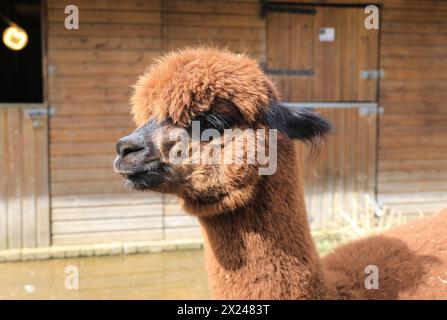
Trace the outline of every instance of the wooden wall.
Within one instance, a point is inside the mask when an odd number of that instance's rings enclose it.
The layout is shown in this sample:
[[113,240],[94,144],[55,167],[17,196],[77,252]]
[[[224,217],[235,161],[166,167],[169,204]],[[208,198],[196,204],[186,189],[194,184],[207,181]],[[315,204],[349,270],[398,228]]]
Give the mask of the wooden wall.
[[[175,200],[168,197],[130,192],[125,189],[122,179],[113,171],[112,165],[115,155],[114,145],[117,139],[134,129],[130,113],[129,99],[132,85],[150,62],[164,51],[201,43],[227,47],[238,52],[244,51],[258,58],[263,58],[265,51],[265,21],[258,18],[259,5],[257,1],[233,1],[226,3],[218,1],[102,0],[48,0],[48,62],[50,66],[49,83],[49,103],[57,112],[51,119],[51,176],[52,244],[65,244],[194,237],[200,236],[195,220],[181,212]],[[65,18],[64,7],[70,4],[76,4],[80,12],[80,30],[66,30],[63,23]]]
[[446,158],[447,132],[447,95],[445,91],[447,84],[447,2],[443,0],[378,0],[374,1],[356,0],[276,0],[282,2],[293,2],[307,4],[380,4],[381,35],[380,48],[380,67],[385,73],[381,79],[378,101],[384,109],[384,114],[380,116],[379,127],[378,163],[378,184],[377,188],[379,201],[391,208],[406,213],[432,212],[447,207],[447,162]]
[[162,20],[163,48],[165,51],[181,47],[199,44],[212,45],[222,47],[227,47],[236,52],[246,52],[255,57],[263,60],[265,56],[265,36],[266,38],[265,20],[259,19],[260,6],[258,0],[226,1],[169,0],[171,1],[162,1]]
[[447,92],[447,2],[428,0],[386,0],[383,5],[381,39],[381,67],[385,72],[380,84],[380,104],[385,110],[380,122],[379,163],[379,181],[378,185],[379,199],[395,209],[410,213],[421,211],[433,211],[447,206]]
[[0,250],[8,249],[44,247],[50,245],[50,224],[48,178],[48,156],[47,123],[46,118],[40,119],[39,126],[35,128],[32,120],[26,114],[26,109],[21,106],[0,106],[0,235]]
[[[378,0],[374,1],[356,0],[285,0],[290,2],[340,4],[377,4],[381,6],[380,17],[381,21],[380,68],[384,70],[384,76],[381,80],[378,101],[384,112],[379,121],[378,180],[377,189],[380,201],[393,209],[407,213],[430,212],[445,207],[447,203],[447,163],[445,150],[447,143],[447,96],[444,92],[447,85],[447,2],[440,0]],[[208,38],[219,44],[229,43],[236,51],[246,48],[248,52],[259,58],[261,62],[265,62],[265,22],[256,15],[247,11],[248,4],[239,4],[240,9],[232,12],[252,16],[241,23],[237,15],[221,22],[220,14],[228,14],[233,8],[233,2],[218,6],[213,1],[206,5],[201,1],[164,1],[166,7],[171,3],[177,3],[183,12],[188,12],[188,17],[178,16],[174,21],[182,26],[175,37],[188,38],[185,42],[169,41],[164,42],[164,49],[171,49],[165,45],[170,42],[185,45],[196,42],[199,37],[202,43]],[[234,33],[234,26],[243,26],[250,26],[251,37],[255,42],[242,42],[248,29]],[[196,23],[205,26],[196,31],[191,38],[187,25]],[[234,41],[226,38],[228,30],[229,36],[238,34],[240,48]],[[213,7],[213,12],[219,12],[219,19],[212,12],[209,19],[205,8]],[[233,29],[222,28],[227,21]],[[260,4],[255,1],[250,4],[252,9]],[[220,34],[213,27],[218,24],[221,28]],[[172,35],[163,28],[166,38]],[[201,13],[193,19],[192,12]],[[208,21],[213,21],[212,29]]]
[[[50,124],[52,239],[53,244],[87,243],[104,241],[197,237],[199,233],[195,221],[181,212],[174,199],[128,192],[112,169],[115,141],[133,128],[129,110],[130,86],[153,58],[166,51],[188,45],[203,44],[226,46],[237,52],[246,52],[264,63],[266,55],[266,20],[259,17],[260,3],[256,0],[225,1],[175,0],[111,0],[48,0],[48,24],[49,104],[57,111]],[[438,208],[445,201],[447,161],[443,158],[447,135],[445,123],[447,112],[445,90],[446,86],[447,2],[431,0],[390,0],[382,3],[381,67],[386,74],[381,81],[380,103],[386,110],[380,121],[379,186],[380,199],[398,208],[410,201],[419,201],[412,208],[420,208],[423,203]],[[75,3],[80,9],[80,30],[64,30],[64,6]],[[365,1],[305,1],[300,2],[355,3],[369,3]]]
[[[128,99],[131,92],[130,86],[151,60],[159,55],[161,47],[161,23],[160,1],[112,1],[90,0],[70,1],[50,0],[48,4],[48,62],[50,66],[49,79],[49,102],[56,112],[50,123],[51,132],[50,136],[51,172],[52,241],[54,245],[64,244],[159,239],[163,237],[163,214],[162,197],[128,192],[112,167],[115,154],[115,141],[132,130],[133,124],[130,116]],[[80,30],[65,30],[64,25],[64,7],[69,4],[76,4],[80,12]]]

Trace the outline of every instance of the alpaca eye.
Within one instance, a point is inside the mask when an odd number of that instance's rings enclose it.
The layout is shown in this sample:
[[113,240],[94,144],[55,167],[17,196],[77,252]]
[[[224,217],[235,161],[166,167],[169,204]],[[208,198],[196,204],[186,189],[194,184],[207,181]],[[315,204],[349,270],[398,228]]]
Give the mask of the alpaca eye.
[[170,118],[169,116],[165,118],[161,123],[162,126],[173,125],[173,121],[171,117]]

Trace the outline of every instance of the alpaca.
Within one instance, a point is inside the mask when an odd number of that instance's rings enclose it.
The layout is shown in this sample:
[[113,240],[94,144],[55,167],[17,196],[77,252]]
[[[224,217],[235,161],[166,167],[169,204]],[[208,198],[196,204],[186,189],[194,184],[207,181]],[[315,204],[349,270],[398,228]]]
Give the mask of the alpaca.
[[[213,297],[217,299],[386,299],[409,298],[447,298],[447,232],[447,212],[430,217],[379,235],[360,240],[341,247],[321,260],[312,240],[306,214],[300,170],[296,161],[293,139],[300,139],[317,146],[331,129],[329,123],[314,113],[299,110],[292,111],[280,105],[277,90],[255,61],[246,56],[212,48],[195,48],[169,53],[152,65],[138,80],[131,100],[133,117],[138,127],[134,132],[118,141],[115,170],[123,176],[129,186],[137,190],[146,190],[177,195],[181,205],[188,213],[197,217],[202,230],[210,285]],[[179,151],[180,140],[170,139],[184,131],[191,135],[193,125],[196,121],[204,128],[222,132],[226,129],[277,129],[276,173],[268,175],[259,175],[259,169],[265,165],[257,161],[222,164],[172,160],[172,150]],[[209,141],[188,140],[187,148],[189,159],[194,156],[194,146],[220,145],[225,150],[232,146],[223,143],[223,138],[214,138]],[[375,265],[379,272],[379,288],[365,288],[365,267]],[[250,138],[250,130],[241,130],[241,134],[231,139]],[[242,149],[244,156],[248,153],[246,145]]]

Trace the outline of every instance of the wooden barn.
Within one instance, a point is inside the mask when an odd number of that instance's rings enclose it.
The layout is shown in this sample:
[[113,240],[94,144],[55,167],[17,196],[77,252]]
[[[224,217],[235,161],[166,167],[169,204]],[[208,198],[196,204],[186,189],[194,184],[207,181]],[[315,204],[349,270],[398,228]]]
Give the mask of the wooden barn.
[[[368,199],[377,206],[408,214],[432,212],[447,205],[447,1],[435,0],[303,0],[262,1],[256,0],[6,0],[0,4],[0,30],[15,22],[28,33],[28,44],[21,50],[11,50],[1,43],[0,56],[0,250],[118,242],[200,238],[200,233],[195,220],[181,212],[175,199],[159,195],[129,192],[112,168],[116,140],[133,129],[129,101],[131,86],[138,76],[153,59],[170,50],[200,44],[223,47],[255,57],[280,87],[283,101],[290,106],[314,109],[331,119],[336,131],[315,162],[303,157],[307,202],[315,229],[325,227],[329,222],[338,219],[334,205],[352,197]],[[66,9],[71,4],[79,9],[79,28],[67,29],[65,21],[72,11]],[[379,28],[366,27],[365,21],[374,11],[364,11],[371,3],[379,9]]]

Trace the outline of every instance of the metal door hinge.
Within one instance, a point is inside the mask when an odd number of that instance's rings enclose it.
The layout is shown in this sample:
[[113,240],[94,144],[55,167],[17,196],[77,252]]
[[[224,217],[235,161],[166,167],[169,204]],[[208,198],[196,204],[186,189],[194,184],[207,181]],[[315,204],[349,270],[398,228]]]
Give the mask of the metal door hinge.
[[382,78],[384,75],[384,71],[381,69],[377,70],[361,70],[360,75],[362,79],[375,79]]
[[33,123],[33,127],[36,128],[40,128],[41,126],[41,121],[46,118],[51,116],[55,113],[55,109],[53,108],[30,108],[24,110],[25,114],[30,118]]

